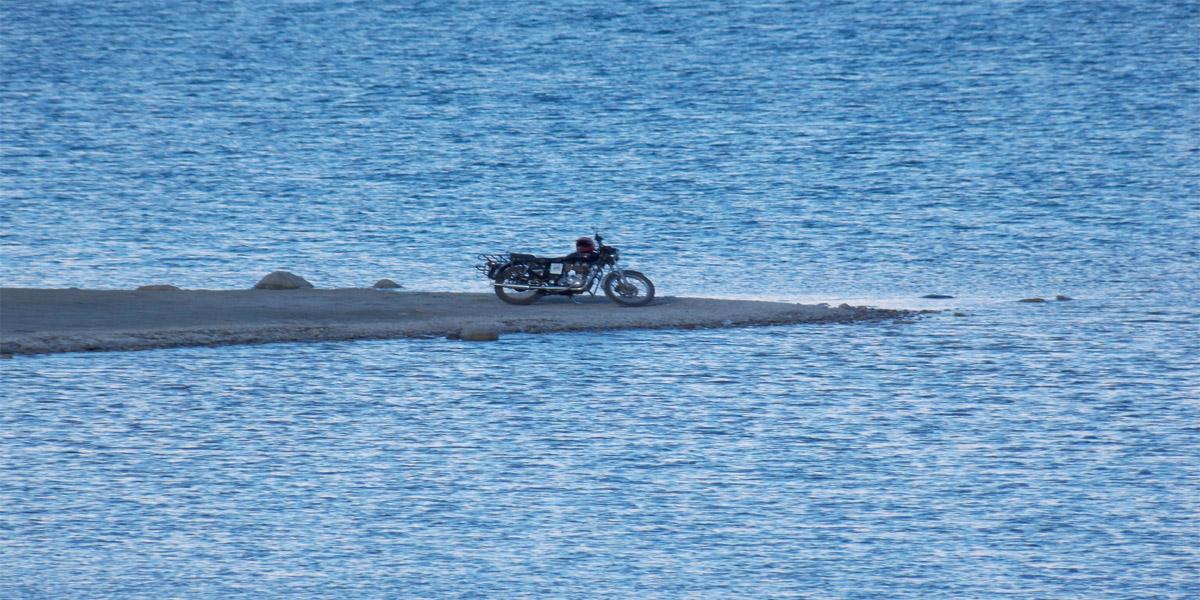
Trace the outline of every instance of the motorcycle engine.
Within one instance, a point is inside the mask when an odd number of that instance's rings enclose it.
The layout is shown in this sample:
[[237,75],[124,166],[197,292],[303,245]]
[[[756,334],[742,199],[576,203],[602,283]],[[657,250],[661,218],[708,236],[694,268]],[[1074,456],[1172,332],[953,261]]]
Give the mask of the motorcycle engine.
[[559,278],[559,285],[565,287],[581,287],[585,281],[586,267],[576,266],[570,266],[563,275]]
[[560,285],[566,287],[578,287],[582,285],[584,281],[584,277],[574,271],[570,271],[564,274],[560,280]]

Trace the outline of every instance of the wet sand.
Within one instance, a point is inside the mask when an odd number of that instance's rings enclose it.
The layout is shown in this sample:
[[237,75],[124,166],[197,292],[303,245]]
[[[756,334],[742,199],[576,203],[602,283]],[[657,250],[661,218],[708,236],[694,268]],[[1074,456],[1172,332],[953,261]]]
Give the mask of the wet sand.
[[624,329],[702,328],[778,324],[846,322],[898,318],[912,313],[898,310],[717,299],[664,297],[643,308],[620,307],[602,298],[585,298],[576,304],[563,297],[549,297],[531,306],[510,306],[490,294],[382,291],[371,289],[126,291],[103,290],[0,288],[0,353],[13,354],[151,349],[183,346],[447,336],[469,326],[495,327],[502,332],[549,332]]

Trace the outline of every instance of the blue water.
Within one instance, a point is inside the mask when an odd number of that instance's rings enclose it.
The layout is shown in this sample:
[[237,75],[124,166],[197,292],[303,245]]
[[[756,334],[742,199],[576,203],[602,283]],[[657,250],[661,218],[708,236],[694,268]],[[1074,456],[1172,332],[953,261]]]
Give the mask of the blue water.
[[[774,298],[953,310],[910,322],[694,331],[508,336],[496,345],[414,340],[21,357],[0,362],[0,597],[505,597],[1188,598],[1200,595],[1200,167],[1200,6],[1193,2],[671,2],[539,3],[197,2],[45,3],[0,1],[0,283],[6,286],[124,288],[155,282],[200,288],[249,288],[263,273],[285,267],[324,287],[363,286],[387,276],[412,289],[486,291],[470,255],[509,249],[559,254],[596,226],[666,294]],[[1015,299],[1059,294],[1076,300],[1022,305]]]

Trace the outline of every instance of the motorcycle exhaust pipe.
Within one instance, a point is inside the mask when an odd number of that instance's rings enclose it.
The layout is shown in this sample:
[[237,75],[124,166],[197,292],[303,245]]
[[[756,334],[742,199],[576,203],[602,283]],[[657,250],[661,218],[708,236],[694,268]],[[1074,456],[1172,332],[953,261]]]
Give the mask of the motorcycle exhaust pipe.
[[498,283],[493,286],[522,291],[528,291],[532,290],[543,291],[569,291],[574,290],[581,291],[585,288],[558,287],[542,286],[534,286],[514,284],[500,284]]

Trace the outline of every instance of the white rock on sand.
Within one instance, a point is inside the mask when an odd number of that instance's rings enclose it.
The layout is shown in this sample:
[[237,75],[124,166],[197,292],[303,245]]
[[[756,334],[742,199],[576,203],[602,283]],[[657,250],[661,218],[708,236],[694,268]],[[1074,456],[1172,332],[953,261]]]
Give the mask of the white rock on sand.
[[254,289],[284,290],[303,289],[312,289],[314,286],[302,277],[286,271],[275,271],[263,277],[254,287]]

